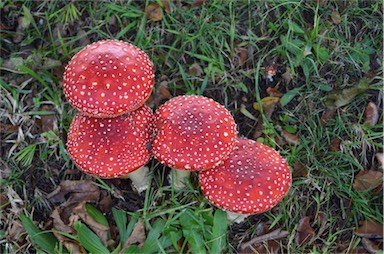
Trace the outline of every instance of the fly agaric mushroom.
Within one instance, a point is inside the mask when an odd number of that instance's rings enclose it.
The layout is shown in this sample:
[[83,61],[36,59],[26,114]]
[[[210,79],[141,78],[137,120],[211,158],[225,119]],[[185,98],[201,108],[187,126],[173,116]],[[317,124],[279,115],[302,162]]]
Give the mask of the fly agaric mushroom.
[[97,117],[115,117],[135,110],[142,106],[150,95],[154,84],[154,75],[152,62],[144,51],[129,43],[116,40],[104,40],[93,43],[87,46],[75,55],[73,57],[66,67],[64,74],[64,94],[72,106],[90,116]]
[[285,159],[275,150],[265,145],[250,139],[238,138],[235,150],[231,153],[230,157],[217,167],[200,172],[199,177],[199,181],[203,194],[211,203],[220,208],[227,211],[229,221],[241,222],[247,215],[263,213],[273,208],[287,193],[291,185],[291,171]]
[[191,171],[195,171],[207,169],[215,166],[227,158],[234,148],[237,132],[235,122],[231,114],[225,107],[211,99],[203,96],[191,95],[185,95],[172,98],[156,110],[155,115],[155,136],[152,145],[152,151],[156,159],[169,167],[177,170],[172,171],[174,177],[173,181],[175,188],[179,189],[184,186],[183,178],[188,177]]
[[127,175],[132,181],[133,186],[140,192],[146,189],[148,168],[143,166],[149,161],[152,155],[147,146],[150,144],[153,131],[153,111],[145,105],[135,111],[113,118],[97,118],[88,116],[81,112],[77,113],[72,122],[68,134],[67,149],[70,156],[77,166],[83,171],[89,174],[102,178],[114,178]]

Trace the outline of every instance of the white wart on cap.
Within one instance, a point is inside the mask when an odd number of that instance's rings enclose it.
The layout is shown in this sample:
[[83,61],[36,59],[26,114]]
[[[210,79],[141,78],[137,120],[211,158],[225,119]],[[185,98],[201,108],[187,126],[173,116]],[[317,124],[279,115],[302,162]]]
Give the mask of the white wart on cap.
[[86,116],[84,113],[80,112],[75,116],[71,124],[68,135],[67,148],[69,155],[78,167],[86,173],[97,176],[101,178],[112,178],[126,175],[145,165],[151,159],[151,154],[149,148],[153,131],[153,111],[145,105],[136,111],[127,113],[121,116],[113,118],[98,118]]
[[225,107],[211,99],[203,96],[189,95],[185,95],[173,98],[162,105],[155,113],[155,136],[152,145],[152,150],[154,155],[159,161],[168,166],[175,169],[190,170],[202,170],[210,168],[216,165],[228,157],[234,148],[237,133],[235,121],[230,113]]
[[152,62],[144,51],[129,43],[116,40],[102,40],[89,45],[76,54],[70,61],[66,67],[64,74],[64,94],[72,106],[90,116],[97,117],[115,117],[124,113],[134,111],[143,105],[150,95],[154,84],[154,75]]
[[239,138],[235,150],[225,162],[214,168],[199,173],[199,180],[202,191],[205,197],[213,204],[221,209],[235,213],[244,214],[257,214],[265,212],[269,210],[282,200],[290,188],[292,179],[291,172],[287,163],[283,157],[276,151],[270,147],[250,139]]

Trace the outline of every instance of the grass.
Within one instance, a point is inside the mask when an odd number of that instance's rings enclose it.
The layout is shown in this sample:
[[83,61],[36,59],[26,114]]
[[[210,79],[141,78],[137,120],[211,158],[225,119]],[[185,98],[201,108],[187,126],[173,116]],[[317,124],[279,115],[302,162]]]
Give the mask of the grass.
[[[88,43],[103,39],[119,39],[131,42],[146,51],[154,63],[156,75],[156,89],[164,80],[171,95],[200,94],[212,98],[224,105],[231,111],[238,125],[240,135],[253,138],[260,118],[264,120],[262,135],[257,139],[275,148],[287,159],[294,173],[293,185],[287,197],[274,209],[264,214],[250,217],[244,224],[221,228],[217,222],[222,215],[203,198],[194,177],[185,190],[177,191],[166,185],[166,168],[154,160],[150,162],[152,188],[142,195],[143,201],[126,186],[128,180],[102,180],[101,189],[111,196],[113,203],[105,215],[113,227],[117,215],[111,209],[122,209],[129,220],[143,218],[148,238],[155,239],[157,246],[144,247],[157,252],[208,252],[238,252],[240,244],[258,236],[261,225],[268,224],[271,230],[281,228],[289,233],[288,237],[279,240],[281,252],[301,253],[305,252],[322,253],[352,251],[362,247],[362,239],[353,233],[361,220],[383,222],[382,193],[376,190],[357,191],[353,186],[357,174],[364,169],[383,171],[375,156],[383,152],[382,121],[382,50],[383,46],[382,1],[211,1],[194,7],[194,1],[167,1],[170,5],[170,14],[163,8],[161,21],[150,21],[145,12],[145,6],[152,2],[162,6],[162,1],[131,1],[127,4],[116,1],[78,1],[65,4],[60,1],[5,1],[1,2],[1,76],[0,81],[1,153],[1,194],[9,199],[9,204],[2,207],[1,222],[4,227],[0,242],[3,253],[31,251],[39,247],[32,236],[17,238],[12,234],[11,226],[23,213],[33,219],[40,230],[49,228],[49,217],[55,205],[45,197],[64,180],[95,179],[78,172],[65,151],[66,134],[75,111],[64,98],[62,91],[62,75],[64,67],[71,57]],[[334,114],[324,125],[322,117],[328,109],[326,103],[330,94],[356,87],[360,80],[365,77],[370,81],[369,89],[347,99],[346,105],[334,109]],[[276,87],[283,95],[271,116],[255,111],[252,104],[268,96],[266,87]],[[309,215],[316,235],[308,242],[299,246],[295,241],[299,220]],[[378,124],[371,127],[364,125],[364,110],[370,100],[379,108]],[[300,144],[280,143],[283,129],[300,139]],[[325,214],[327,228],[315,222],[317,214]],[[264,73],[271,65],[277,69],[271,80]],[[75,242],[87,241],[81,233],[72,237]],[[305,174],[297,173],[297,162],[304,166]],[[21,205],[8,198],[16,195],[23,201]],[[76,229],[86,231],[82,223],[75,225]],[[114,234],[129,236],[120,229]],[[137,251],[140,246],[135,246],[128,251]],[[224,240],[220,234],[227,229]],[[21,218],[28,225],[26,217]]]

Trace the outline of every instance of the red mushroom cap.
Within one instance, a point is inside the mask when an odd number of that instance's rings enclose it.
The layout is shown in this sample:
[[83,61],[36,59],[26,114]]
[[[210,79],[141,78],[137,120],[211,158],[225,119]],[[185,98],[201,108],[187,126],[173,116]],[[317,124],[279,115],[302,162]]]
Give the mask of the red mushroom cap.
[[168,166],[176,169],[193,170],[201,170],[211,168],[227,158],[234,148],[237,133],[235,121],[229,111],[223,106],[213,100],[206,97],[193,95],[186,95],[172,98],[161,106],[155,113],[155,136],[152,145],[152,151],[155,157],[162,163]]
[[73,57],[66,67],[64,74],[64,94],[72,106],[90,116],[97,117],[114,117],[135,110],[143,105],[150,95],[154,84],[154,74],[151,60],[142,50],[126,42],[115,40],[104,40],[93,43],[87,46],[75,55]]
[[75,116],[70,127],[68,135],[67,149],[69,154],[78,167],[87,173],[103,178],[110,178],[122,176],[134,171],[147,163],[152,156],[148,147],[151,141],[153,130],[153,111],[145,105],[134,112],[130,112],[115,118],[98,118],[86,116],[84,113],[80,112]]
[[199,174],[199,180],[203,194],[210,202],[221,209],[237,213],[246,214],[255,214],[262,213],[269,210],[282,200],[290,188],[291,184],[291,172],[287,163],[283,157],[275,150],[265,145],[250,139],[239,138],[235,150],[225,162],[214,168],[204,171]]

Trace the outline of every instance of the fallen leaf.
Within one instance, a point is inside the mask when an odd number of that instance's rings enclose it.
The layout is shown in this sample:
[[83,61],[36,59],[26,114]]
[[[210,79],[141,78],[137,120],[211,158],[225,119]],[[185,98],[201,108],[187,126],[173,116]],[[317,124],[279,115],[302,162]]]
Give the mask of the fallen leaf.
[[77,206],[73,208],[74,217],[70,218],[71,224],[72,226],[77,220],[77,216],[81,218],[81,220],[89,226],[98,236],[107,247],[108,241],[108,237],[109,227],[101,224],[95,221],[87,212],[85,206],[86,202],[82,202],[77,205]]
[[260,114],[257,119],[257,123],[253,134],[253,139],[256,140],[263,134],[263,118]]
[[93,182],[89,180],[82,180],[76,181],[66,180],[61,182],[59,186],[52,192],[47,195],[47,198],[53,203],[61,203],[62,206],[67,206],[72,203],[87,202],[95,202],[99,199],[100,193],[99,187]]
[[[261,101],[261,105],[263,109],[263,110],[272,106],[274,106],[278,103],[280,99],[277,97],[264,97]],[[254,109],[258,111],[260,111],[260,104],[257,102],[256,101],[253,105]]]
[[364,247],[369,253],[374,254],[381,253],[378,251],[382,250],[382,243],[377,242],[370,239],[364,238],[362,238],[361,241]]
[[191,5],[191,7],[199,7],[203,5],[207,0],[195,0]]
[[[42,132],[46,132],[54,130],[57,130],[58,128],[57,120],[55,114],[42,114],[41,116],[40,114],[41,122],[41,130]],[[41,111],[48,112],[53,112],[53,107],[49,105],[44,105],[41,107]]]
[[299,162],[295,162],[292,167],[293,169],[293,177],[306,177],[308,174],[308,172],[305,165],[303,163]]
[[370,170],[363,170],[359,172],[355,178],[353,185],[353,188],[360,191],[372,190],[382,185],[383,181],[383,173],[378,171]]
[[383,238],[383,232],[384,228],[382,224],[381,224],[376,221],[372,221],[364,220],[359,222],[359,226],[355,234],[361,237],[370,238]]
[[140,246],[145,242],[146,238],[145,231],[145,227],[143,222],[141,218],[140,217],[138,221],[137,221],[131,234],[127,239],[124,244],[123,250],[128,248],[130,245],[138,243],[137,244]]
[[240,245],[240,249],[244,250],[245,249],[252,245],[266,241],[275,240],[287,237],[289,234],[289,232],[281,229],[277,229],[273,231],[260,236],[258,236],[254,238],[247,242],[243,243]]
[[282,94],[277,88],[273,87],[268,87],[266,91],[269,96],[272,97],[281,97],[282,95]]
[[342,141],[338,138],[336,138],[332,140],[331,143],[330,151],[335,152],[337,152],[341,150],[340,146],[341,142]]
[[0,133],[15,132],[19,131],[18,130],[18,126],[16,125],[1,123],[0,124]]
[[383,168],[384,154],[382,153],[376,153],[375,156],[379,163],[381,168]]
[[289,84],[293,78],[290,68],[287,68],[285,72],[285,73],[282,74],[282,77],[286,84]]
[[171,12],[171,8],[169,2],[173,0],[161,0],[161,2],[166,12],[166,13],[170,14]]
[[335,109],[326,109],[323,113],[321,117],[320,122],[322,126],[326,125],[333,116],[335,115],[336,111]]
[[300,138],[297,135],[293,134],[290,133],[285,130],[283,130],[281,134],[284,139],[290,144],[294,145],[298,145],[301,144]]
[[360,94],[361,94],[366,91],[369,87],[369,80],[365,78],[362,78],[356,86],[339,90],[334,90],[328,93],[327,98],[326,96],[325,104],[328,108],[332,109],[336,109],[346,105],[352,102],[353,99]]
[[145,12],[148,18],[155,22],[158,21],[162,20],[162,12],[161,8],[158,4],[154,3],[150,3],[152,4],[147,5],[145,9]]
[[22,234],[25,230],[20,220],[16,219],[18,220],[13,220],[11,225],[6,232],[7,239],[9,239],[16,242],[20,240],[21,239],[19,239]]
[[234,62],[239,66],[240,66],[244,65],[248,58],[248,50],[245,48],[237,48],[235,49]]
[[331,13],[331,17],[330,15],[329,19],[332,23],[337,25],[341,23],[341,18],[339,12],[335,10],[336,11],[332,11]]
[[203,73],[203,71],[201,67],[198,63],[196,63],[192,64],[189,68],[189,74],[194,76],[196,77],[200,77]]
[[304,244],[309,242],[315,235],[315,233],[313,229],[310,224],[310,218],[307,216],[306,216],[299,221],[299,224],[297,228],[295,237],[295,241],[298,246],[302,246]]
[[364,125],[369,126],[373,126],[377,124],[379,117],[378,109],[376,105],[372,102],[369,102],[365,110],[364,116],[365,118]]

